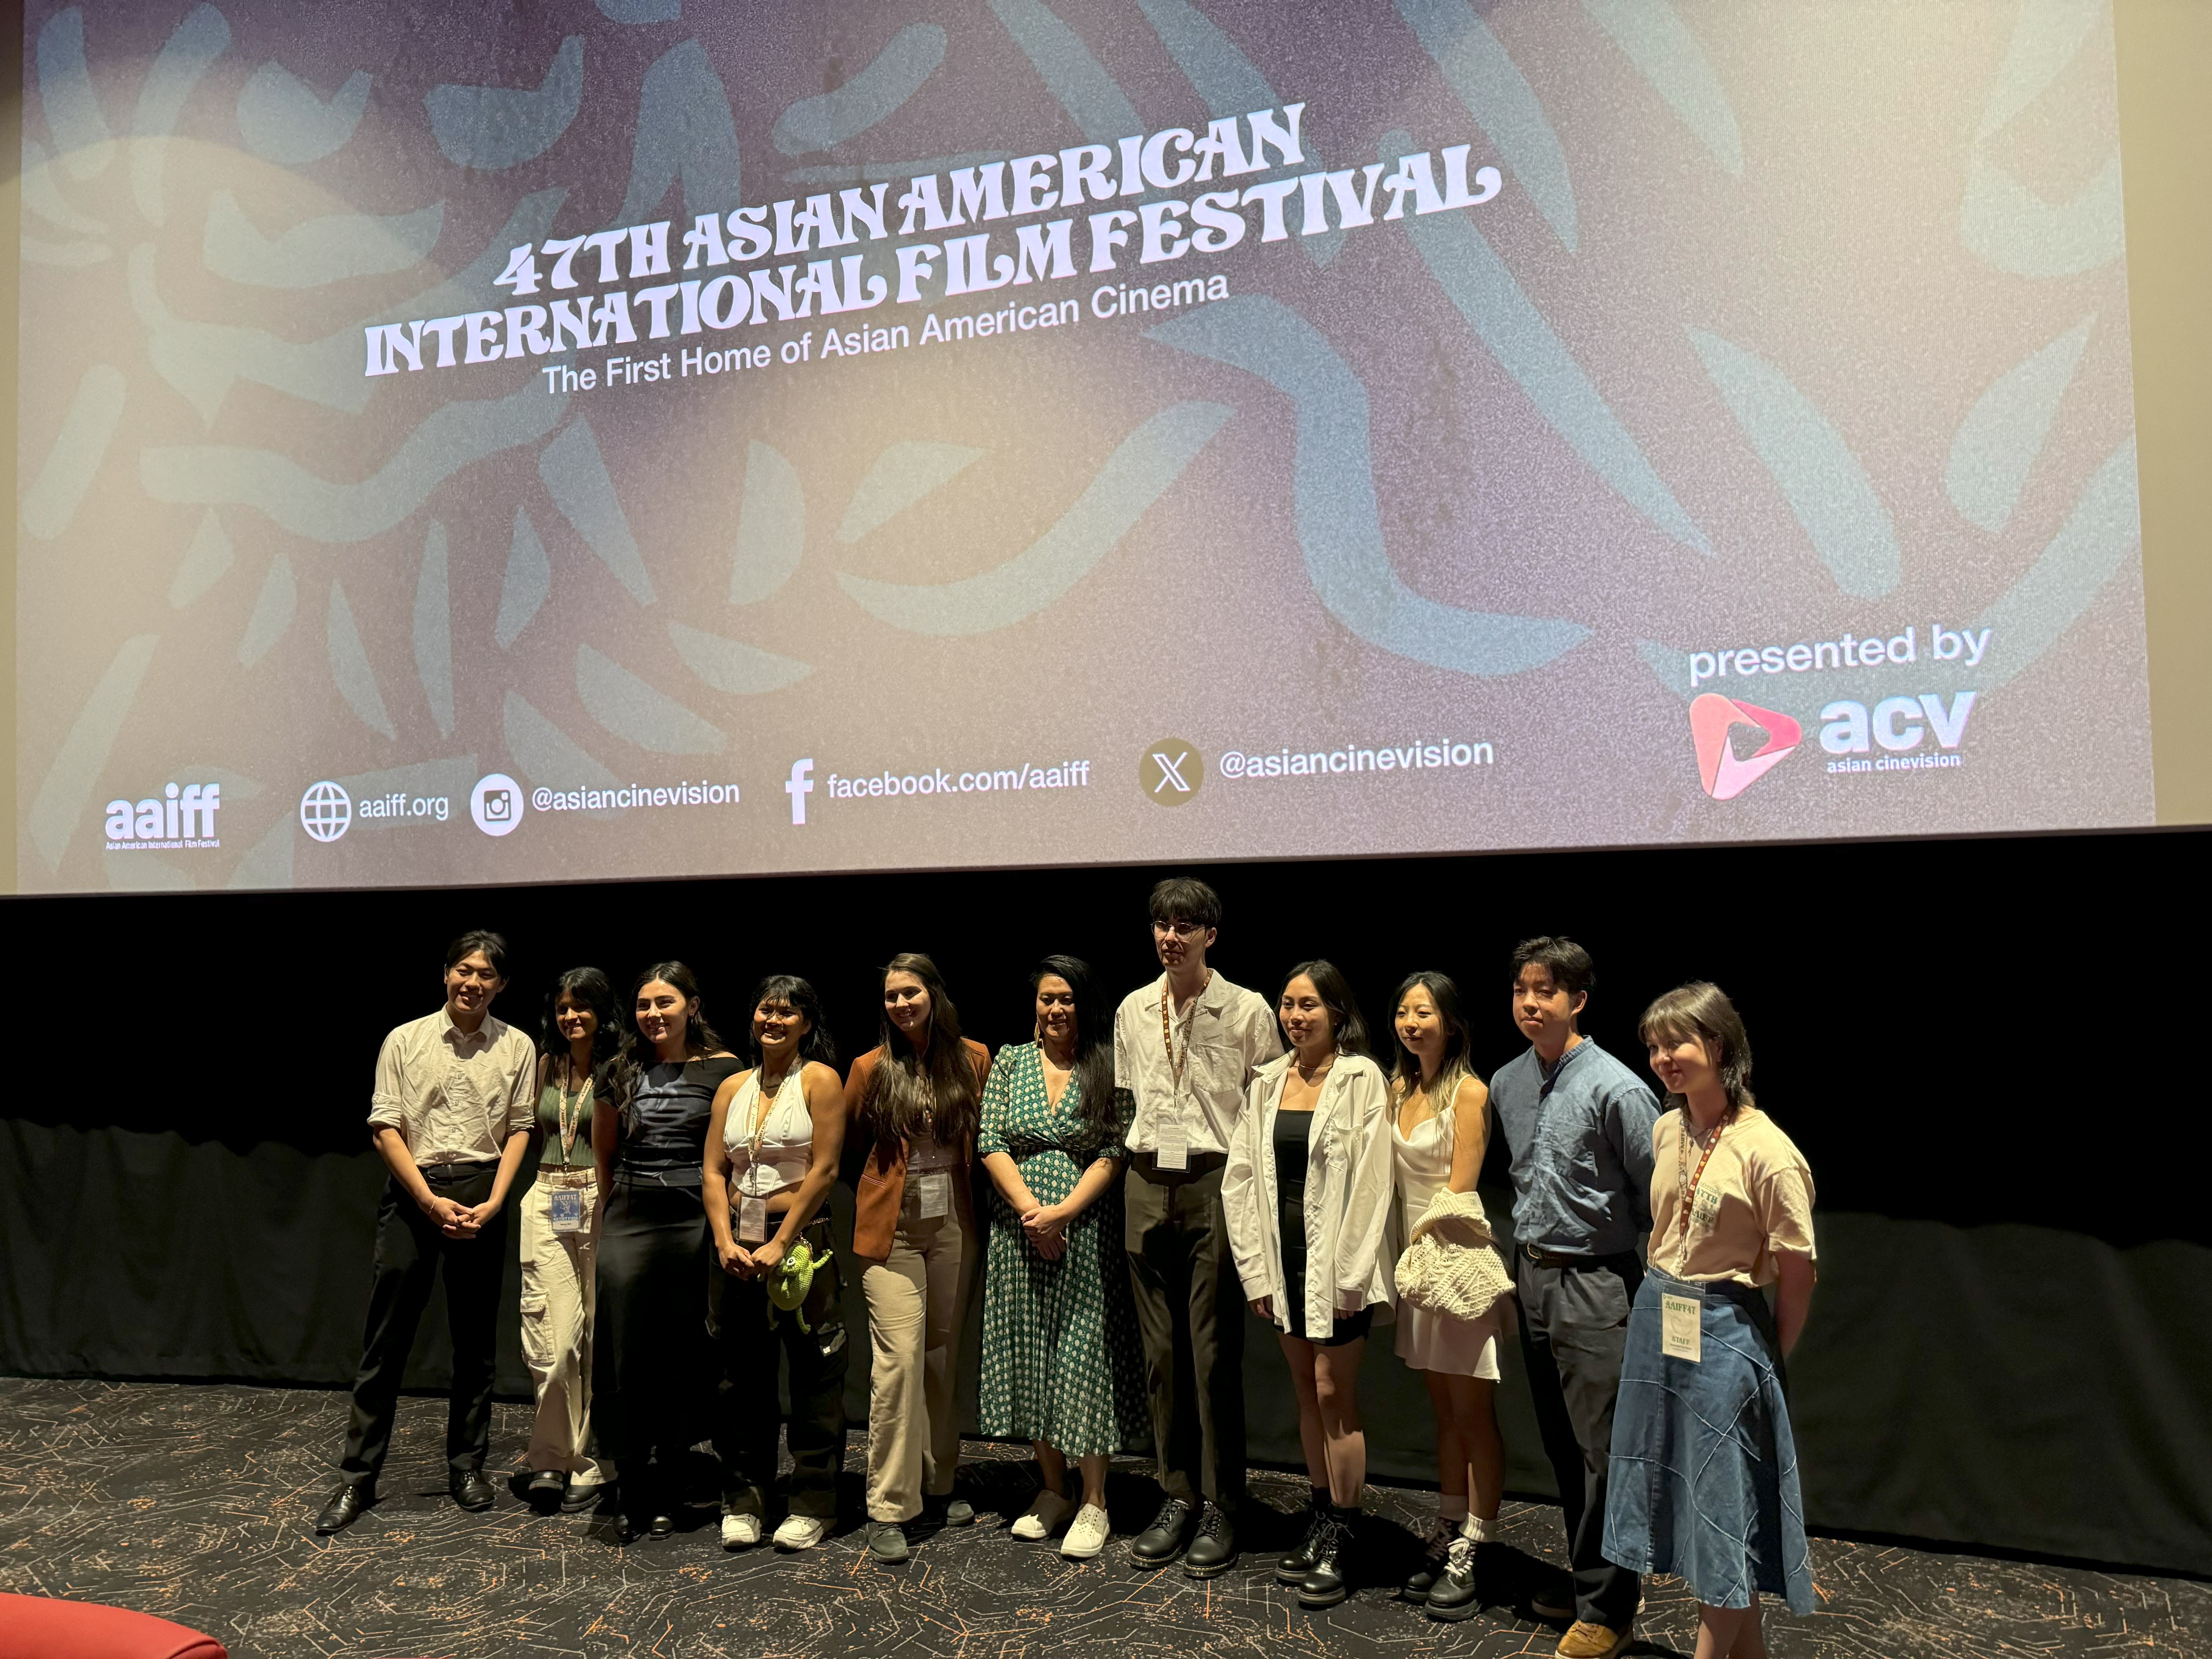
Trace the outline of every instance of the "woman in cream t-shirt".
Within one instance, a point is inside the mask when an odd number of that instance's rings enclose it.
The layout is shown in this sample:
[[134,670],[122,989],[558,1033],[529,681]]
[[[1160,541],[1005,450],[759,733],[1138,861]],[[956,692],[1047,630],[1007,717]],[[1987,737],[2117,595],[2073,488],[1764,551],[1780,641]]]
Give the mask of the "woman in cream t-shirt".
[[1682,1577],[1699,1602],[1699,1656],[1764,1659],[1760,1594],[1781,1595],[1800,1615],[1814,1607],[1795,1447],[1783,1385],[1783,1365],[1802,1329],[1816,1274],[1812,1172],[1793,1141],[1753,1102],[1750,1049],[1741,1017],[1717,986],[1693,981],[1655,1000],[1640,1023],[1653,1070],[1669,1094],[1655,1130],[1649,1265],[1631,1316],[1610,1451],[1614,1474],[1608,1494],[1603,1554],[1629,1570]]

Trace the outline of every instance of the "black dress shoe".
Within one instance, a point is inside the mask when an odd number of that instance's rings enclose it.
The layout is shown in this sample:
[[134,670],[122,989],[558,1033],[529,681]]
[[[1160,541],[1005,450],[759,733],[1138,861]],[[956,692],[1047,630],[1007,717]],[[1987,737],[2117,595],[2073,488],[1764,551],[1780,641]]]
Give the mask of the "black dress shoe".
[[571,1480],[566,1486],[559,1506],[562,1513],[574,1513],[600,1508],[615,1491],[613,1482],[605,1481],[580,1485]]
[[1350,1559],[1353,1550],[1353,1524],[1358,1510],[1334,1510],[1324,1522],[1315,1552],[1314,1565],[1297,1587],[1301,1606],[1313,1610],[1338,1605],[1346,1599],[1351,1589]]
[[1195,1579],[1212,1578],[1226,1572],[1237,1558],[1235,1526],[1227,1515],[1213,1502],[1205,1503],[1196,1531],[1183,1557],[1184,1576]]
[[449,1482],[449,1492],[456,1504],[464,1510],[474,1512],[489,1509],[495,1502],[494,1490],[477,1469],[453,1475]]
[[373,1483],[349,1483],[340,1485],[318,1515],[314,1530],[320,1535],[334,1534],[352,1524],[375,1499]]
[[528,1484],[526,1495],[532,1509],[543,1515],[550,1515],[560,1511],[568,1483],[567,1477],[563,1473],[548,1470],[536,1473]]
[[1328,1503],[1325,1492],[1316,1488],[1310,1501],[1304,1535],[1299,1544],[1279,1561],[1274,1573],[1279,1583],[1295,1585],[1301,1583],[1315,1565],[1316,1549],[1328,1516]]
[[1152,1525],[1133,1540],[1130,1556],[1133,1565],[1149,1570],[1164,1566],[1183,1554],[1200,1516],[1196,1507],[1178,1498],[1166,1499]]
[[653,1539],[665,1539],[672,1535],[676,1528],[676,1522],[672,1515],[664,1511],[652,1514],[646,1522],[646,1535]]

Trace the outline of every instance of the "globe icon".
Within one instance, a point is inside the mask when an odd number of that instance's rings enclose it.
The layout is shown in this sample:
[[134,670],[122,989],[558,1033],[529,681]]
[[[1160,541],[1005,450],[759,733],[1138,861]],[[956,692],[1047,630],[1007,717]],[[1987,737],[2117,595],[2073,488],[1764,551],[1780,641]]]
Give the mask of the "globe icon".
[[349,830],[352,816],[352,803],[347,792],[336,782],[325,781],[313,783],[301,797],[299,811],[301,826],[313,840],[326,843],[337,840]]

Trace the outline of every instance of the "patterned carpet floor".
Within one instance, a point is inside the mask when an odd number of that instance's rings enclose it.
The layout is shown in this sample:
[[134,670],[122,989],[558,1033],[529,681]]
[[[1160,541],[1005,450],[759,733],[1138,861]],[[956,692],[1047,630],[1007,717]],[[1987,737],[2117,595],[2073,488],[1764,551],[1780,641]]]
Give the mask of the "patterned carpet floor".
[[[1012,1448],[971,1443],[962,1484],[981,1514],[975,1527],[917,1534],[913,1560],[900,1568],[870,1564],[855,1523],[804,1555],[722,1552],[709,1508],[672,1538],[617,1547],[606,1521],[587,1515],[541,1519],[505,1490],[489,1514],[464,1515],[443,1496],[442,1402],[406,1400],[378,1505],[333,1540],[311,1533],[343,1424],[343,1398],[329,1391],[0,1379],[0,1590],[106,1601],[157,1613],[217,1636],[238,1659],[520,1659],[520,1656],[738,1656],[763,1659],[896,1654],[905,1659],[1179,1659],[1230,1655],[1508,1656],[1551,1654],[1555,1633],[1501,1607],[1457,1626],[1437,1625],[1390,1596],[1387,1580],[1325,1613],[1305,1613],[1273,1579],[1265,1545],[1285,1547],[1288,1518],[1254,1536],[1235,1570],[1209,1584],[1128,1570],[1125,1537],[1147,1523],[1158,1493],[1137,1464],[1116,1465],[1109,1495],[1118,1541],[1088,1565],[1011,1539],[1005,1528],[1032,1495],[1035,1466]],[[1805,1620],[1770,1610],[1767,1640],[1777,1659],[2159,1659],[2212,1653],[2212,1584],[1815,1539],[1821,1609]],[[1555,1507],[1509,1504],[1504,1518],[1524,1589],[1559,1573],[1562,1540]],[[1695,1610],[1678,1582],[1650,1586],[1636,1654],[1685,1656],[1693,1649]],[[1374,1489],[1366,1547],[1378,1566],[1395,1566],[1431,1499],[1415,1491]],[[512,1468],[527,1437],[526,1410],[501,1405],[495,1419],[494,1468]],[[1298,1477],[1257,1474],[1255,1496],[1285,1513],[1304,1497]],[[848,1464],[846,1513],[859,1516],[859,1436]]]

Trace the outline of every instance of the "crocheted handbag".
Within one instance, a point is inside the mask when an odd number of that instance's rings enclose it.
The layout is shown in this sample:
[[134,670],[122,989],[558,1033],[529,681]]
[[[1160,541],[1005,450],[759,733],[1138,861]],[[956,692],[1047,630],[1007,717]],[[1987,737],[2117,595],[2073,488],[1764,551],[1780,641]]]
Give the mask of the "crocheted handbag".
[[1398,1298],[1425,1311],[1470,1322],[1485,1317],[1501,1297],[1511,1294],[1511,1280],[1477,1194],[1439,1191],[1414,1227],[1395,1269]]

